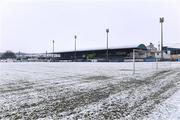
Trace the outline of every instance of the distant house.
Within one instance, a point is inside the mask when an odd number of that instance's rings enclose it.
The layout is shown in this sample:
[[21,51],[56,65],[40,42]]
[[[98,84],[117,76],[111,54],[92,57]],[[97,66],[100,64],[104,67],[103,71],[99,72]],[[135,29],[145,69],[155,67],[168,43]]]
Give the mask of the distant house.
[[147,49],[147,57],[154,58],[155,58],[155,53],[157,53],[158,52],[156,47],[151,43],[147,46],[146,45]]
[[151,52],[156,52],[157,50],[157,48],[152,44],[154,43],[150,43],[147,47],[146,45],[147,50]]

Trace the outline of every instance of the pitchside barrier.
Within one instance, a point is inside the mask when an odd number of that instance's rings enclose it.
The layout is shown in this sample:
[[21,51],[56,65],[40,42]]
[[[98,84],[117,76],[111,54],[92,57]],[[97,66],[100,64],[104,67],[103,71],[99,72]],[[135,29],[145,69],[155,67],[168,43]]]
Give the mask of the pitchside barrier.
[[158,72],[159,70],[163,70],[163,69],[167,70],[172,68],[172,63],[169,59],[169,61],[165,60],[167,61],[162,61],[158,58],[153,58],[155,59],[148,62],[147,61],[145,62],[138,61],[140,60],[139,57],[140,55],[142,58],[143,54],[145,56],[147,56],[148,52],[147,54],[147,51],[141,50],[133,49],[133,63],[132,61],[133,65],[133,74],[137,73],[139,70],[140,72],[147,71],[153,71]]

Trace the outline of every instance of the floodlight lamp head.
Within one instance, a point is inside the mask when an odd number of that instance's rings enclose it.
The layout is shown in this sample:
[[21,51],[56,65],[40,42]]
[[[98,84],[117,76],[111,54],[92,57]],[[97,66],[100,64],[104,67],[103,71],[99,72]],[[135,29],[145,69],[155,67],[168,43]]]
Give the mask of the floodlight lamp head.
[[106,29],[106,32],[109,33],[109,29]]
[[164,17],[160,17],[160,23],[163,23],[164,21]]
[[74,38],[76,39],[77,37],[75,34]]

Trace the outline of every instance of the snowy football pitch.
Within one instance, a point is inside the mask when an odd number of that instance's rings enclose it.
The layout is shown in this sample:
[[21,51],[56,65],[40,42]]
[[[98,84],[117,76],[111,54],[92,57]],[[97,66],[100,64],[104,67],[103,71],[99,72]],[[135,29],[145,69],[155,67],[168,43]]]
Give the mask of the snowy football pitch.
[[171,119],[180,119],[180,63],[176,62],[163,62],[158,63],[158,70],[156,63],[146,63],[140,62],[136,63],[136,71],[133,75],[133,63],[130,62],[126,63],[62,63],[25,63],[0,63],[0,119],[68,119],[110,119],[154,119],[158,120]]

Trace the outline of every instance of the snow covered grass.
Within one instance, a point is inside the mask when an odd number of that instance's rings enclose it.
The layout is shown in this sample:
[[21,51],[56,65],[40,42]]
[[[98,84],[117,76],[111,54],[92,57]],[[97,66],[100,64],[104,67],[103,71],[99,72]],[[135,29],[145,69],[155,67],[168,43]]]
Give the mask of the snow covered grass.
[[180,101],[179,95],[180,81],[180,63],[174,62],[173,63],[167,62],[158,63],[158,72],[156,69],[156,63],[136,63],[136,74],[132,74],[133,63],[0,63],[0,119],[131,119],[172,119],[179,119]]

